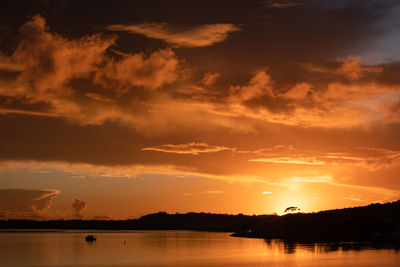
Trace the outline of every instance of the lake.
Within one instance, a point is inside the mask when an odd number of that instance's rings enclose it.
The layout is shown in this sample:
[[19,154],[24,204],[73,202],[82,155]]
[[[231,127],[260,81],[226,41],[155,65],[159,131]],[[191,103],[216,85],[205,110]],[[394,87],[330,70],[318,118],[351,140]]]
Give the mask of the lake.
[[[282,241],[230,237],[230,233],[201,232],[189,231],[1,231],[0,236],[0,266],[7,266],[400,266],[400,251],[391,247],[372,246],[364,243],[343,243],[309,244],[286,243]],[[87,234],[92,234],[97,237],[97,241],[89,243],[84,240]]]

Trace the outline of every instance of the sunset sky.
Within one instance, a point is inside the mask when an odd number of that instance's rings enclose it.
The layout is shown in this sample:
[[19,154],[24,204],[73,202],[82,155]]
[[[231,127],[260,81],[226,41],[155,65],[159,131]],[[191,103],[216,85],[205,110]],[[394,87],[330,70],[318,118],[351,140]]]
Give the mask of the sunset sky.
[[288,206],[297,206],[304,212],[364,205],[399,200],[400,193],[400,0],[344,0],[170,1],[100,1],[36,0],[32,1],[1,1],[0,6],[0,218],[69,219],[135,218],[151,212],[198,212],[260,214],[282,213]]

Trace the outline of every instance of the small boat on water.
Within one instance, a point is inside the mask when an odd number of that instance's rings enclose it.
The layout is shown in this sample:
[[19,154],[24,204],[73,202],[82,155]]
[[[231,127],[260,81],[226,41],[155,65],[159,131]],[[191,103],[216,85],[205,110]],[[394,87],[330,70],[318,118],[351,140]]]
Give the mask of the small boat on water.
[[92,235],[89,235],[85,237],[85,241],[90,242],[96,241],[96,237]]

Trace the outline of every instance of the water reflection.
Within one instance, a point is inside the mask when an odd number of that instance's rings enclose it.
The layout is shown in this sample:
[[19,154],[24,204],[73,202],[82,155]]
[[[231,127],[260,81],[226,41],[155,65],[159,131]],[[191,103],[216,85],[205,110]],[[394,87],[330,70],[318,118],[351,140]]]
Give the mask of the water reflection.
[[350,251],[373,250],[394,250],[397,254],[400,250],[400,243],[370,242],[317,242],[319,243],[311,242],[303,242],[287,241],[274,239],[264,240],[267,245],[269,249],[277,247],[285,254],[292,254],[298,252],[299,250],[303,250],[314,253],[326,253],[342,251]]
[[[310,243],[284,242],[280,240],[269,240],[231,237],[228,233],[221,233],[178,231],[101,231],[94,232],[76,231],[54,232],[0,232],[0,260],[1,266],[146,266],[299,266],[303,267],[318,266],[400,266],[400,255],[398,246],[383,244],[355,243]],[[96,235],[98,241],[91,243],[85,242],[85,237],[90,234]]]

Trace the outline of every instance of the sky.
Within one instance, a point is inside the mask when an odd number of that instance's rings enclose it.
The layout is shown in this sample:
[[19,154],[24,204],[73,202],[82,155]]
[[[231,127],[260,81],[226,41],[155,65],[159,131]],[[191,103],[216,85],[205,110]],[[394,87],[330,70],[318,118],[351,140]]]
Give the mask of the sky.
[[0,219],[128,219],[159,211],[173,213],[196,212],[260,214],[282,214],[287,207],[294,206],[308,212],[396,201],[400,194],[400,0],[331,0],[183,1],[173,0],[120,1],[17,0],[0,2]]

